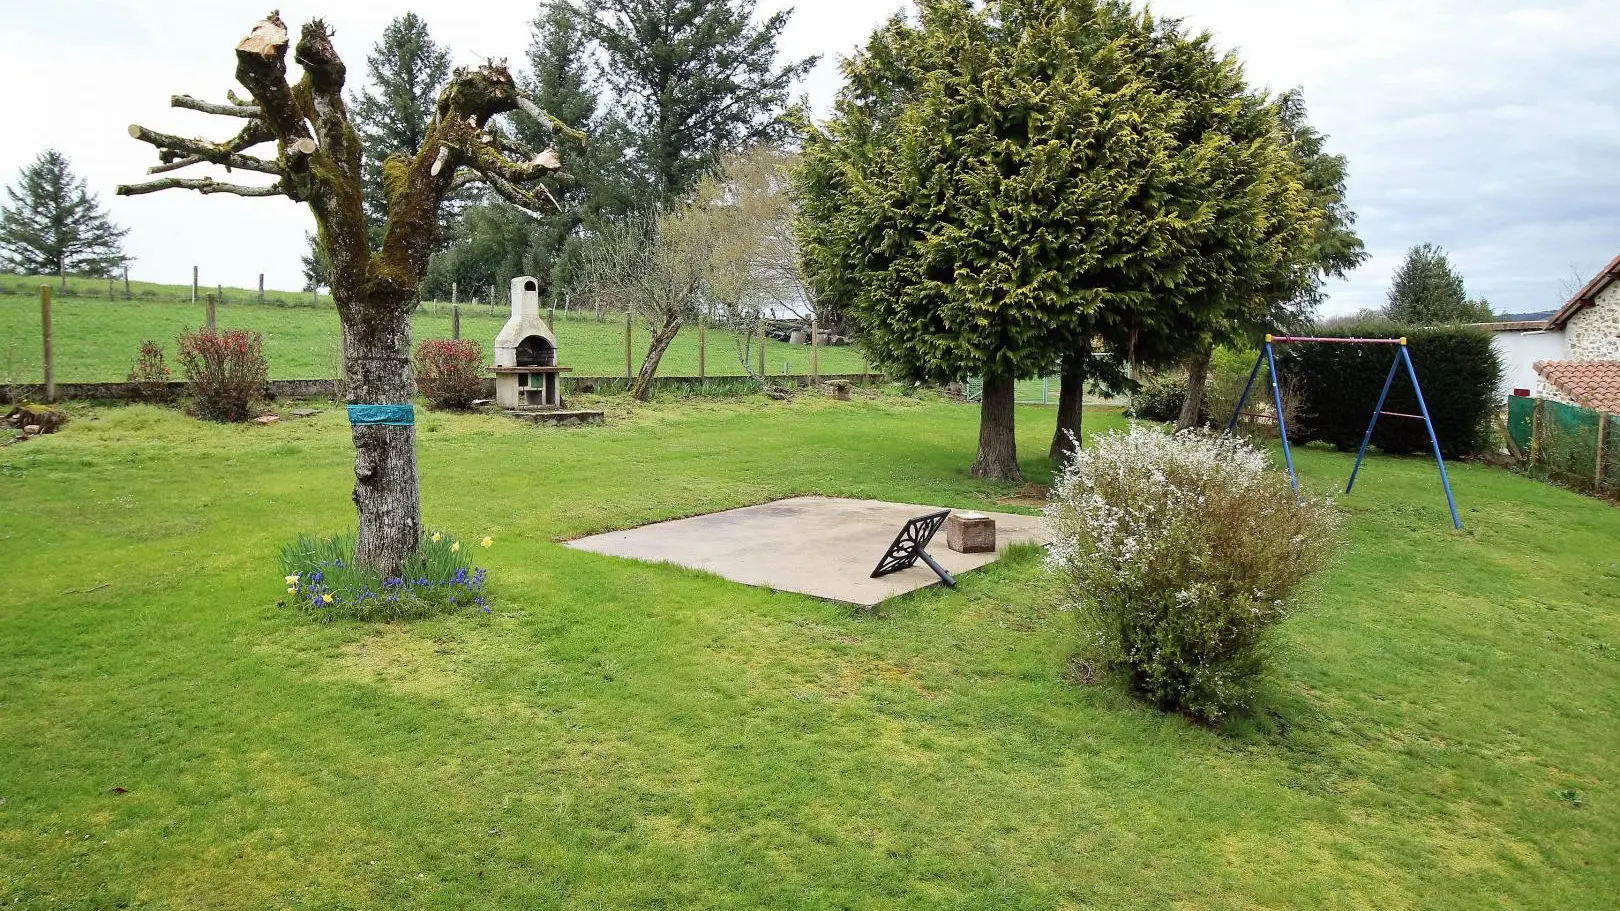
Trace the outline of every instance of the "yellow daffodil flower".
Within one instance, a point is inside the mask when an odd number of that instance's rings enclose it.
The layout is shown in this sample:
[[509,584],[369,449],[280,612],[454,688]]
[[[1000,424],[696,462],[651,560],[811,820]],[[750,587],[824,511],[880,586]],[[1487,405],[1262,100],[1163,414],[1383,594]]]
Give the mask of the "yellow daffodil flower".
[[296,588],[291,586],[287,588],[287,593],[292,594],[296,594]]
[[430,540],[435,543],[437,543],[442,540],[442,534],[436,531],[431,535]]
[[296,574],[288,574],[284,580],[287,585],[296,585],[301,577]]
[[328,593],[322,595],[322,601],[327,604],[332,604],[334,599],[332,595]]
[[458,540],[457,542],[452,542],[450,549],[453,552],[459,552],[461,546]]
[[480,543],[480,546],[484,548],[488,548],[492,546],[493,542],[493,536],[485,536]]

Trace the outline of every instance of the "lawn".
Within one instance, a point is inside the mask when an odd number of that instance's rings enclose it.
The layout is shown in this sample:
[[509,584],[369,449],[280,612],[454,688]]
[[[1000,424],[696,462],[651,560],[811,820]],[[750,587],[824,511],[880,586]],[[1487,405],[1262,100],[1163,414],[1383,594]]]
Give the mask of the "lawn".
[[[124,381],[143,339],[162,341],[177,374],[174,339],[181,331],[204,324],[204,306],[189,303],[190,287],[132,283],[133,300],[121,300],[122,284],[115,287],[116,300],[107,300],[105,281],[69,279],[70,295],[59,295],[52,301],[56,380],[60,382]],[[218,327],[251,329],[262,333],[271,378],[325,379],[336,375],[339,323],[327,297],[316,307],[307,293],[267,291],[265,305],[257,304],[256,291],[226,288],[224,305],[215,312]],[[0,385],[41,382],[39,280],[5,276],[0,277]],[[594,314],[558,314],[556,330],[561,362],[581,376],[624,376],[623,314],[598,324]],[[488,358],[495,336],[510,314],[506,306],[466,305],[462,307],[462,336],[482,342]],[[712,330],[707,337],[706,375],[743,376],[736,334]],[[698,375],[698,335],[695,327],[686,327],[665,354],[659,372],[670,377]],[[772,374],[809,372],[810,347],[767,341],[766,364]],[[451,305],[429,302],[414,317],[415,339],[451,337]],[[858,347],[824,347],[818,354],[823,374],[860,373],[864,364]],[[638,368],[650,342],[650,333],[639,325],[634,333],[633,364]]]
[[[973,408],[874,393],[853,403],[690,400],[631,411],[613,400],[608,426],[558,432],[485,416],[425,416],[419,437],[429,523],[496,545],[484,552],[497,612],[398,625],[314,624],[282,607],[275,553],[300,531],[338,531],[352,521],[350,436],[338,410],[266,427],[217,427],[144,406],[87,410],[61,434],[0,450],[0,744],[0,903],[19,908],[465,909],[636,908],[1611,909],[1620,890],[1620,510],[1495,469],[1457,464],[1453,475],[1467,530],[1452,532],[1431,463],[1374,456],[1348,499],[1348,547],[1307,611],[1288,623],[1259,714],[1220,732],[1146,710],[1107,686],[1069,682],[1073,618],[1055,609],[1032,551],[863,616],[841,606],[563,548],[555,539],[808,492],[996,509],[1008,489],[965,477],[977,430]],[[1025,471],[1041,480],[1051,410],[1019,409]],[[1351,457],[1311,447],[1296,452],[1307,484],[1342,484]],[[1119,425],[1117,414],[1094,412],[1089,430]]]

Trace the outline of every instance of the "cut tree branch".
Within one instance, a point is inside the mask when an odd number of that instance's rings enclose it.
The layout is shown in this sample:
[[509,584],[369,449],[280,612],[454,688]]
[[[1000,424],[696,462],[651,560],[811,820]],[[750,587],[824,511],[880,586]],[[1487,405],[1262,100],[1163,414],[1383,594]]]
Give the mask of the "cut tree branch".
[[188,189],[204,194],[224,193],[246,197],[268,197],[289,195],[280,181],[263,187],[241,185],[222,182],[205,177],[196,179],[176,178],[166,178],[141,184],[119,185],[116,189],[116,195],[125,196],[141,195],[171,189]]
[[255,105],[227,103],[223,104],[208,102],[185,95],[175,95],[171,97],[171,107],[188,109],[210,114],[248,118],[258,118],[262,110]]
[[[155,146],[165,163],[160,166],[164,171],[176,169],[204,161],[224,166],[228,169],[238,169],[280,176],[284,173],[279,165],[273,162],[237,153],[225,145],[202,139],[191,139],[153,131],[136,124],[131,124],[128,129],[130,137]],[[148,173],[159,173],[155,170]]]

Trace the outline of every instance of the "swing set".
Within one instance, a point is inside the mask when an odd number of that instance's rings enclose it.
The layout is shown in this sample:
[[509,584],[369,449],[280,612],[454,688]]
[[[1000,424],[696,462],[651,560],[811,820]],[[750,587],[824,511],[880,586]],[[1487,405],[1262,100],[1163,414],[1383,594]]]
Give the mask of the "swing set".
[[[1266,334],[1264,345],[1226,429],[1226,433],[1232,434],[1241,416],[1264,417],[1269,416],[1243,410],[1262,367],[1267,366],[1285,459],[1291,483],[1297,493],[1299,485],[1293,462],[1273,347],[1279,344],[1310,343],[1384,345],[1398,346],[1398,350],[1360,446],[1352,473],[1346,488],[1346,495],[1351,491],[1380,416],[1424,421],[1439,470],[1454,527],[1460,530],[1462,526],[1435,430],[1410,356],[1406,337],[1390,339],[1353,338],[1288,337]],[[1384,407],[1397,373],[1403,365],[1411,380],[1419,410],[1419,414],[1385,411]]]

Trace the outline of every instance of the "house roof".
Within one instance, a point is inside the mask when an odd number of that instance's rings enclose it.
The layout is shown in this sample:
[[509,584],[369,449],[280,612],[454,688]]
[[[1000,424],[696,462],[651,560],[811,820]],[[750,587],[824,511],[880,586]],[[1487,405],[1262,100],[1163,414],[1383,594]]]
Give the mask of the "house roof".
[[1562,328],[1577,312],[1593,304],[1598,295],[1613,282],[1620,278],[1620,255],[1616,257],[1584,286],[1561,308],[1548,320],[1548,328]]
[[1585,407],[1608,414],[1620,414],[1620,361],[1541,361],[1534,365],[1535,372],[1570,398]]
[[1482,329],[1491,332],[1512,332],[1543,331],[1549,329],[1548,320],[1515,320],[1481,323],[1465,324],[1470,327]]

